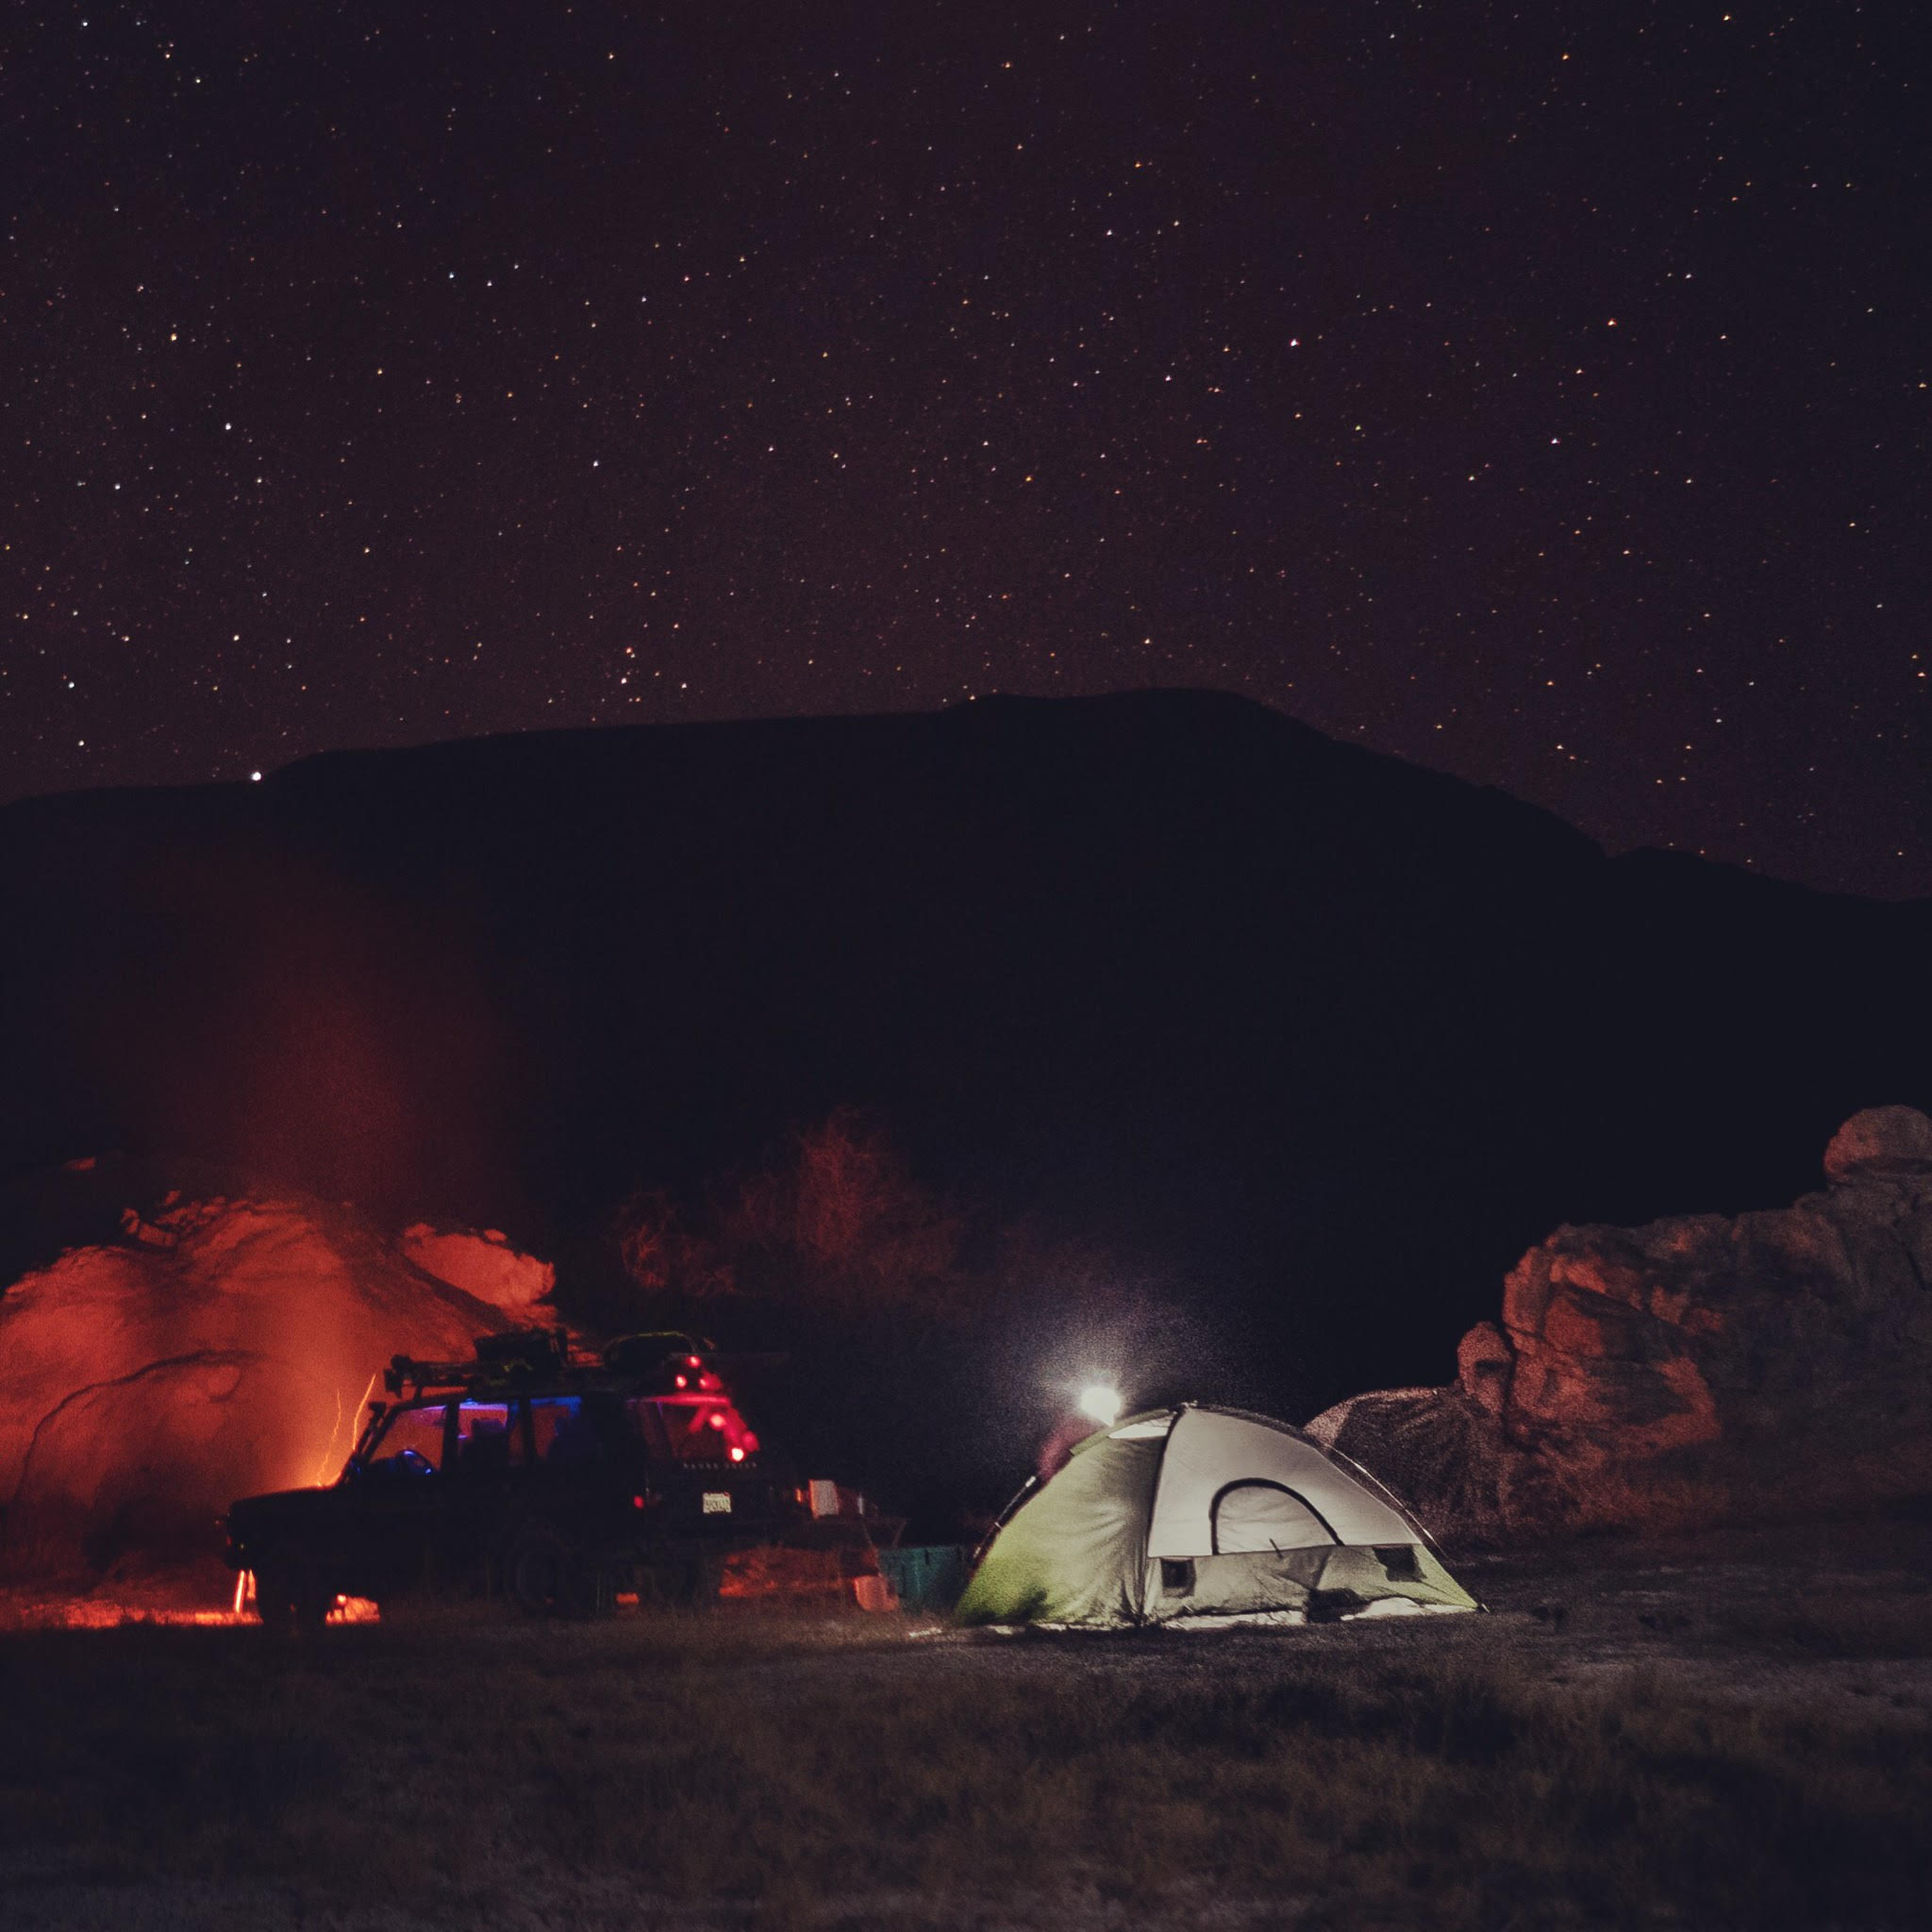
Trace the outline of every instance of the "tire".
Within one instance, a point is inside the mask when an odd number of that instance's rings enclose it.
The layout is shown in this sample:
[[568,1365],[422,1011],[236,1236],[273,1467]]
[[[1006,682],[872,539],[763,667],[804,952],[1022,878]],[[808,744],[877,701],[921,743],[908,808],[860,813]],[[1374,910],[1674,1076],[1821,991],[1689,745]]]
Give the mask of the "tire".
[[607,1568],[566,1535],[540,1524],[527,1524],[512,1534],[507,1544],[500,1570],[504,1591],[519,1610],[530,1617],[563,1616],[589,1619],[610,1615],[614,1609],[614,1593]]
[[589,1621],[601,1621],[615,1615],[615,1584],[608,1566],[587,1555],[577,1558],[567,1574],[568,1611],[571,1615]]
[[641,1604],[658,1609],[683,1604],[689,1597],[690,1573],[687,1565],[668,1560],[658,1554],[649,1559],[634,1564],[634,1575]]
[[329,1591],[314,1565],[293,1559],[258,1571],[256,1577],[256,1601],[258,1615],[265,1630],[278,1637],[319,1638],[334,1603],[334,1592]]
[[663,1572],[665,1598],[686,1607],[703,1608],[712,1606],[719,1596],[724,1575],[724,1553],[709,1545],[700,1543],[676,1552]]
[[314,1569],[309,1567],[298,1576],[294,1607],[295,1632],[299,1638],[319,1639],[325,1630],[327,1617],[335,1606],[335,1593]]
[[255,1599],[257,1614],[263,1629],[275,1638],[292,1638],[297,1630],[296,1596],[290,1574],[281,1568],[257,1570],[255,1579]]
[[696,1607],[710,1607],[719,1601],[724,1574],[725,1553],[714,1546],[700,1546],[693,1564],[691,1601]]

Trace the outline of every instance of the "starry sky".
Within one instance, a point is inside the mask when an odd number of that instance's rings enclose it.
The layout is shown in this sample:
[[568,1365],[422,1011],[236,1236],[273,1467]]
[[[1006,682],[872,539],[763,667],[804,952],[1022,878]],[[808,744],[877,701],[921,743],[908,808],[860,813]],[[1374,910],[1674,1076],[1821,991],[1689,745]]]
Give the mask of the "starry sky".
[[0,798],[93,785],[242,778],[312,751],[546,726],[923,708],[992,690],[1059,694],[1182,683],[1244,691],[1333,734],[1532,798],[1610,845],[1670,844],[1820,886],[1895,897],[1932,892],[1927,601],[1927,77],[1909,6],[1301,4],[803,3],[135,4],[16,8],[0,42]]

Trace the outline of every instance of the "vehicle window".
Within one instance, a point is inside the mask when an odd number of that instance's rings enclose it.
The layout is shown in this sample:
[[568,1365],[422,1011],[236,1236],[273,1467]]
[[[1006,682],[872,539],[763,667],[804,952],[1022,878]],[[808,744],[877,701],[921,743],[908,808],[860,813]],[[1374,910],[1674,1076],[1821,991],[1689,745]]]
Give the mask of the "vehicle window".
[[512,1427],[508,1404],[465,1401],[458,1407],[457,1467],[467,1473],[480,1473],[506,1468],[523,1462],[522,1447]]
[[728,1401],[719,1396],[693,1395],[658,1398],[651,1404],[668,1439],[670,1453],[680,1461],[741,1462],[758,1450],[758,1439]]
[[651,1457],[666,1458],[671,1456],[671,1443],[656,1403],[645,1399],[633,1398],[626,1401],[625,1407]]
[[599,1448],[597,1430],[580,1397],[559,1397],[532,1399],[530,1409],[536,1456],[540,1462],[554,1465],[586,1461],[596,1457]]
[[370,1459],[372,1463],[429,1473],[442,1467],[445,1404],[403,1407],[391,1414]]

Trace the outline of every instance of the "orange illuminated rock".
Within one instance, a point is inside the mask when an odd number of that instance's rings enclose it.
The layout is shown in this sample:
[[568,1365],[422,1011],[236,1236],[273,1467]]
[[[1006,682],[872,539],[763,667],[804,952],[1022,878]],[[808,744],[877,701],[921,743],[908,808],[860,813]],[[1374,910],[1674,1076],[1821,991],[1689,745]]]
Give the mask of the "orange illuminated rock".
[[[87,1558],[97,1566],[127,1551],[208,1547],[218,1513],[241,1493],[332,1480],[352,1444],[373,1381],[396,1351],[430,1357],[466,1357],[475,1337],[531,1312],[532,1296],[505,1290],[548,1274],[501,1242],[467,1238],[489,1260],[467,1259],[462,1236],[438,1235],[433,1274],[381,1239],[352,1211],[299,1198],[238,1198],[176,1204],[144,1220],[129,1209],[121,1242],[74,1248],[4,1290],[0,1305],[0,1567],[14,1572]],[[487,1299],[443,1278],[456,1274],[499,1294]]]
[[403,1255],[417,1267],[523,1323],[541,1320],[541,1307],[555,1289],[556,1267],[514,1248],[502,1231],[440,1227],[419,1222],[405,1230],[398,1242]]
[[1445,1389],[1359,1395],[1316,1418],[1309,1430],[1390,1479],[1429,1516],[1466,1528],[1504,1533],[1786,1512],[1932,1491],[1932,1119],[1908,1107],[1862,1111],[1839,1129],[1824,1158],[1829,1188],[1785,1209],[1669,1218],[1636,1229],[1564,1226],[1524,1256],[1505,1282],[1501,1324],[1482,1323],[1462,1339],[1457,1382]]

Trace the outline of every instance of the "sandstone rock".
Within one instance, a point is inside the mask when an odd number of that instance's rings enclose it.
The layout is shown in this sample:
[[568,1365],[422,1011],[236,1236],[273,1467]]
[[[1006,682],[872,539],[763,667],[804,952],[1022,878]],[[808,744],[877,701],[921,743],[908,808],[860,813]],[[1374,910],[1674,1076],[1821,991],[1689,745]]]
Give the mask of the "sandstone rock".
[[1860,1112],[1838,1131],[1824,1158],[1830,1190],[1776,1211],[1674,1217],[1633,1229],[1563,1226],[1523,1257],[1505,1282],[1501,1324],[1480,1323],[1459,1345],[1457,1381],[1447,1390],[1390,1391],[1353,1398],[1310,1424],[1310,1430],[1390,1480],[1444,1525],[1503,1536],[1598,1525],[1683,1523],[1740,1514],[1780,1514],[1932,1490],[1932,1119],[1907,1107]]
[[1824,1165],[1828,1179],[1836,1185],[1866,1175],[1890,1174],[1932,1174],[1932,1119],[1912,1107],[1891,1106],[1862,1110],[1842,1124],[1826,1149]]
[[442,1227],[421,1222],[407,1228],[397,1242],[403,1255],[418,1268],[503,1311],[519,1323],[541,1320],[540,1306],[555,1289],[556,1267],[514,1248],[501,1230]]
[[1507,1396],[1515,1361],[1506,1336],[1494,1323],[1482,1322],[1467,1332],[1458,1345],[1458,1383],[1486,1413],[1500,1414]]
[[213,1544],[215,1517],[238,1494],[331,1479],[351,1447],[373,1380],[397,1350],[430,1357],[466,1357],[475,1335],[505,1325],[505,1304],[488,1302],[415,1265],[350,1211],[302,1199],[246,1198],[178,1203],[144,1218],[129,1210],[124,1243],[75,1247],[0,1293],[0,1566],[13,1574],[90,1557],[98,1563],[129,1549],[168,1550]]

